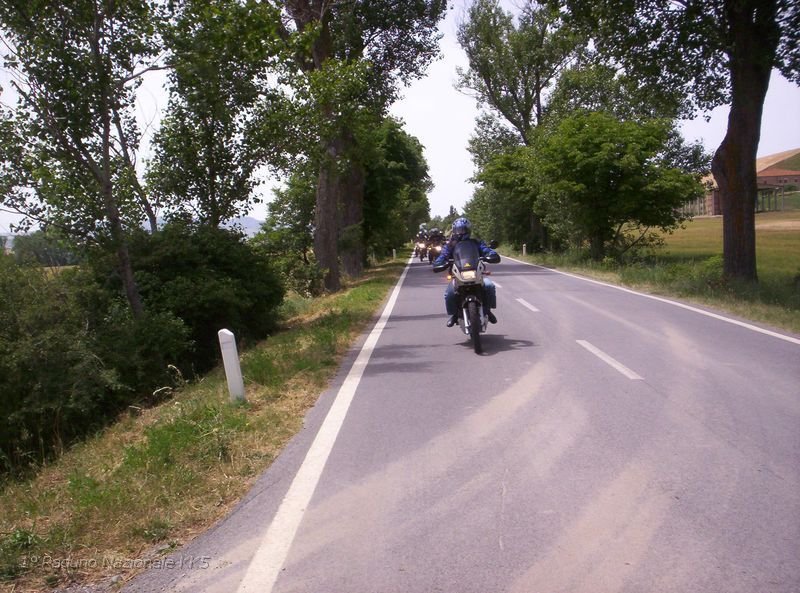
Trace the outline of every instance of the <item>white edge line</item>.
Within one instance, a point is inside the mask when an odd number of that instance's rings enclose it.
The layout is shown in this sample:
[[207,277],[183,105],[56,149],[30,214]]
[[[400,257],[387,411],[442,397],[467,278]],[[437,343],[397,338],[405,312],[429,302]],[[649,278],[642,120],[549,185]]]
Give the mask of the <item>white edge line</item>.
[[358,356],[338,392],[292,483],[258,547],[238,588],[239,593],[251,592],[270,593],[285,562],[305,511],[315,490],[338,434],[375,346],[395,305],[402,284],[407,274],[412,259],[407,264],[396,285],[382,313],[361,349]]
[[533,312],[540,312],[540,310],[525,300],[521,298],[517,298],[516,301]]
[[766,329],[744,322],[723,316],[688,305],[661,297],[640,292],[612,284],[541,266],[506,256],[504,258],[519,263],[539,268],[587,282],[611,288],[678,307],[709,317],[732,324],[795,344],[800,345],[800,339]]
[[643,378],[615,359],[585,340],[576,340],[577,343],[631,380],[643,380]]

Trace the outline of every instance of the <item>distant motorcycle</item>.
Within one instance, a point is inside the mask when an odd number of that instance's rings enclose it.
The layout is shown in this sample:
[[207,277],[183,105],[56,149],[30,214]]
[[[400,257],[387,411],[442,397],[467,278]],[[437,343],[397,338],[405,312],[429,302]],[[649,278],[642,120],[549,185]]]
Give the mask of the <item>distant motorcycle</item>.
[[420,261],[424,261],[424,258],[427,253],[427,247],[425,241],[419,241],[415,243],[414,256],[419,257]]
[[417,243],[417,251],[420,261],[423,262],[428,256],[428,248],[427,243],[423,242]]
[[493,261],[481,257],[478,244],[470,240],[457,242],[453,250],[453,256],[450,261],[433,267],[433,271],[438,273],[449,269],[451,281],[454,285],[458,308],[461,313],[459,324],[464,334],[470,337],[475,353],[479,355],[482,351],[480,335],[486,331],[488,324],[488,317],[484,314],[483,307],[486,298],[483,283],[483,277],[487,272],[486,263],[499,263],[499,256]]
[[428,250],[428,259],[431,264],[438,258],[441,253],[442,249],[442,244],[436,243],[430,246]]

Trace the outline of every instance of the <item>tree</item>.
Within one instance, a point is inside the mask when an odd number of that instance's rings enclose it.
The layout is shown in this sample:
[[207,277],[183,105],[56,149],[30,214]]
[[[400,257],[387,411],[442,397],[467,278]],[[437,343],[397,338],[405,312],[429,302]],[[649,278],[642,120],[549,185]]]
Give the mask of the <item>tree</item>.
[[273,190],[274,196],[268,206],[268,215],[260,231],[251,241],[257,250],[272,261],[283,277],[286,285],[299,294],[310,296],[319,294],[322,290],[322,278],[313,255],[313,231],[316,177],[314,168],[309,162],[295,170],[288,180],[285,188]]
[[[499,157],[508,152],[518,153],[515,145],[529,145],[534,141],[535,129],[544,122],[547,96],[564,70],[581,60],[586,53],[585,38],[562,19],[557,10],[540,6],[531,0],[524,3],[517,17],[503,10],[497,0],[475,0],[469,7],[466,20],[458,26],[458,39],[469,60],[469,70],[459,72],[459,86],[474,93],[479,103],[504,119],[517,134],[516,143],[504,123],[485,116],[479,118],[475,136],[469,141],[478,168],[486,169],[492,157]],[[512,223],[499,225],[510,235],[497,237],[517,243],[533,243],[544,246],[548,241],[547,230],[532,208],[536,194],[521,195],[522,188],[529,188],[524,180],[508,181],[508,173],[518,167],[507,168],[510,159],[506,158],[499,168],[505,170],[501,175],[475,175],[486,184],[504,177],[504,182],[488,193],[508,206],[502,209],[506,219],[515,218]]]
[[401,122],[388,117],[376,131],[372,156],[365,164],[364,217],[364,240],[367,247],[384,253],[402,244],[415,234],[419,224],[429,219],[427,193],[432,187],[422,146],[416,138],[409,135],[403,130]]
[[137,227],[145,217],[154,230],[157,218],[139,183],[135,167],[139,136],[133,116],[135,89],[143,72],[154,67],[152,61],[157,51],[151,7],[147,0],[77,0],[66,4],[44,0],[13,0],[0,4],[0,26],[6,35],[5,43],[12,53],[6,57],[6,66],[15,74],[14,86],[20,97],[18,116],[25,119],[25,130],[18,136],[27,150],[25,164],[35,198],[24,192],[15,194],[15,206],[46,225],[54,224],[74,239],[104,243],[115,254],[129,304],[135,316],[142,316],[143,308],[131,267],[125,228]]
[[468,9],[466,20],[459,25],[457,34],[459,43],[469,59],[469,70],[459,69],[459,87],[473,92],[479,103],[494,110],[513,126],[524,143],[529,143],[531,130],[541,123],[544,115],[545,93],[554,84],[560,73],[584,53],[585,40],[563,22],[557,10],[541,7],[530,1],[525,3],[515,23],[513,16],[502,9],[497,0],[475,0]]
[[242,4],[234,0],[184,0],[171,5],[173,16],[164,33],[166,48],[170,50],[170,100],[167,113],[155,138],[155,155],[148,173],[148,184],[162,206],[174,214],[189,213],[202,223],[215,227],[246,212],[254,201],[255,173],[276,151],[277,139],[264,137],[263,130],[271,130],[276,137],[282,127],[269,119],[272,111],[263,106],[270,96],[267,90],[267,67],[273,67],[279,50],[276,26],[279,16],[277,10],[265,4],[250,2]]
[[641,86],[638,81],[613,67],[596,60],[579,64],[565,70],[559,78],[550,96],[545,112],[545,124],[554,126],[578,110],[593,111],[600,111],[611,114],[622,120],[639,120],[665,118],[672,120],[680,115],[684,98],[663,92],[655,94],[649,89]]
[[681,221],[679,207],[684,203],[701,195],[702,189],[696,178],[674,166],[668,146],[671,129],[670,123],[659,119],[645,122],[621,121],[604,112],[576,114],[561,121],[556,130],[545,138],[536,153],[537,168],[541,175],[542,188],[538,207],[544,214],[545,220],[564,234],[588,240],[592,259],[599,260],[603,258],[609,245],[618,248],[630,224],[638,229],[638,236],[632,241],[641,241],[651,227],[667,231],[674,229]]
[[482,112],[476,119],[475,131],[469,139],[468,150],[472,156],[472,160],[476,168],[480,171],[490,163],[492,159],[508,151],[515,149],[522,144],[519,135],[502,122],[494,113]]
[[[485,205],[482,212],[491,212],[495,220],[493,237],[518,245],[527,244],[532,250],[544,245],[546,237],[541,224],[541,218],[535,208],[535,204],[539,191],[538,176],[532,164],[533,149],[528,146],[519,146],[499,154],[489,161],[475,179],[480,182],[486,190],[475,197],[480,201],[492,200],[496,204],[489,211]],[[467,206],[468,211],[474,207],[471,201]]]
[[40,230],[33,233],[15,236],[14,245],[14,257],[17,262],[28,263],[33,263],[44,266],[56,267],[74,265],[79,261],[64,242],[58,237]]
[[438,51],[436,25],[444,14],[446,3],[442,0],[420,0],[415,2],[367,1],[293,0],[285,3],[292,30],[287,25],[282,32],[296,58],[318,116],[316,130],[319,173],[316,195],[314,249],[319,264],[325,271],[325,285],[330,291],[340,288],[339,255],[342,230],[348,229],[354,249],[344,254],[343,263],[348,273],[359,274],[363,258],[363,208],[364,174],[358,151],[357,127],[351,123],[365,115],[367,120],[374,122],[396,96],[398,85],[420,75]]
[[800,12],[795,0],[695,0],[684,2],[665,0],[638,0],[622,3],[610,0],[550,0],[549,5],[565,6],[575,21],[585,26],[594,38],[599,52],[616,60],[629,75],[639,78],[643,86],[670,93],[681,92],[697,109],[706,110],[722,104],[731,104],[727,132],[712,161],[712,170],[722,198],[724,274],[729,277],[753,281],[757,280],[755,249],[755,206],[757,191],[755,162],[759,142],[762,111],[772,69],[777,68],[790,80],[800,82]]
[[[421,143],[402,129],[402,123],[388,117],[368,135],[363,133],[361,142],[367,144],[362,151],[364,178],[364,205],[363,238],[365,246],[372,250],[384,253],[402,244],[415,233],[418,225],[429,218],[427,194],[431,185]],[[261,232],[254,240],[262,251],[277,261],[285,277],[294,289],[307,295],[319,292],[316,262],[310,253],[313,243],[316,180],[312,161],[303,166],[297,168],[285,187],[274,192],[275,198],[269,203],[269,213]]]

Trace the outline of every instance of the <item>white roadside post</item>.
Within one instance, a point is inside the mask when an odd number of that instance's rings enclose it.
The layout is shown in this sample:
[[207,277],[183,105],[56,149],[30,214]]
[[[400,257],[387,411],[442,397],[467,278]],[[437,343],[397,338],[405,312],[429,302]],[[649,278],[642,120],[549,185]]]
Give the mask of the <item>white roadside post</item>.
[[527,255],[527,246],[528,245],[524,244],[522,246],[522,255],[525,256]]
[[245,398],[243,378],[239,362],[238,353],[233,333],[227,329],[223,329],[218,332],[220,345],[230,398],[231,401],[244,401]]

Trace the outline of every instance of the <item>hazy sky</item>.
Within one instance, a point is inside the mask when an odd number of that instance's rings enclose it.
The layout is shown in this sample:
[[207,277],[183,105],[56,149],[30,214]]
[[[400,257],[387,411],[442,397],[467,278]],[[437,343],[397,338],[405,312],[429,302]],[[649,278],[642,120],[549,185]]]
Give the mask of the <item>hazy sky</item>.
[[[473,166],[466,147],[478,110],[474,99],[454,89],[456,66],[466,67],[466,57],[457,42],[455,33],[460,11],[452,9],[440,27],[443,36],[441,47],[443,56],[429,67],[427,76],[404,89],[403,98],[390,109],[391,114],[405,121],[407,132],[418,138],[424,147],[430,173],[435,186],[429,197],[432,215],[446,215],[451,204],[460,210],[472,194],[473,186],[466,181],[473,175]],[[762,156],[800,147],[800,87],[788,82],[776,72],[772,78],[764,109],[761,140],[757,155]],[[710,123],[701,118],[685,123],[682,130],[687,140],[701,140],[709,152],[713,152],[724,137],[728,111],[725,106],[712,111]],[[166,96],[160,89],[162,77],[150,79],[140,96],[139,107],[142,120],[154,124],[158,113],[166,107]],[[8,232],[8,226],[15,218],[0,211],[0,232]],[[266,205],[259,205],[250,214],[261,220],[265,219]]]

